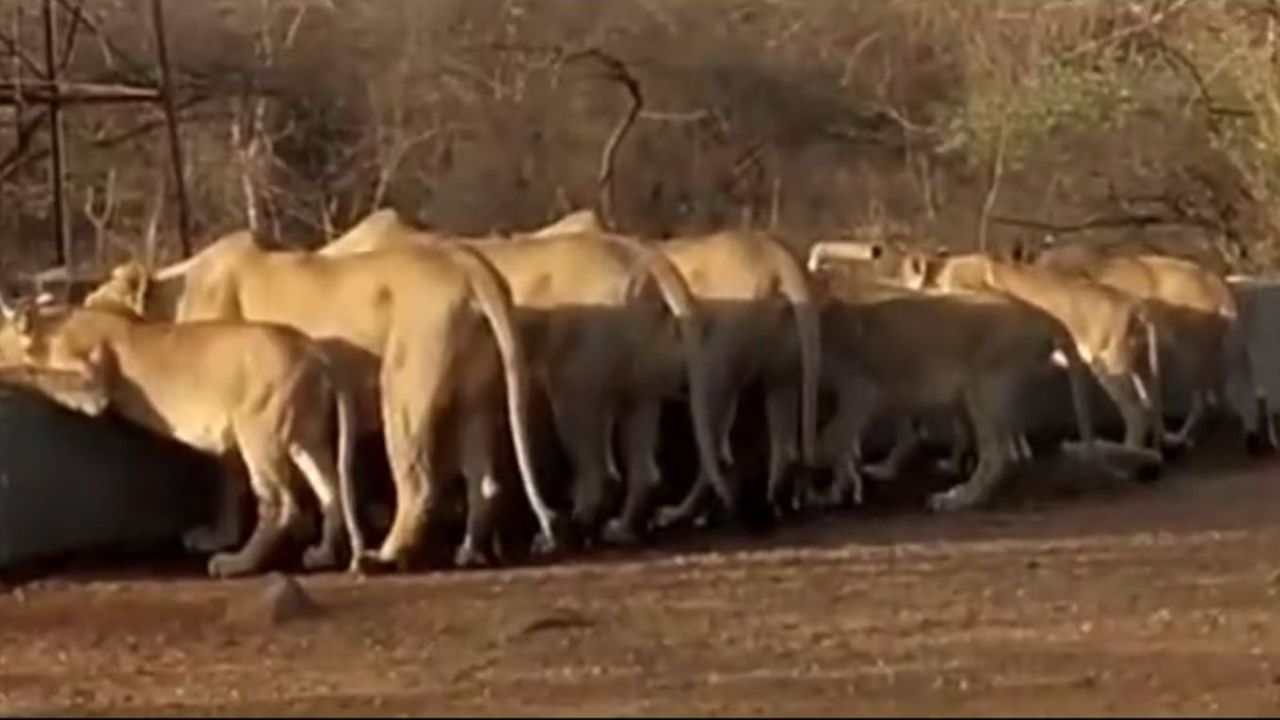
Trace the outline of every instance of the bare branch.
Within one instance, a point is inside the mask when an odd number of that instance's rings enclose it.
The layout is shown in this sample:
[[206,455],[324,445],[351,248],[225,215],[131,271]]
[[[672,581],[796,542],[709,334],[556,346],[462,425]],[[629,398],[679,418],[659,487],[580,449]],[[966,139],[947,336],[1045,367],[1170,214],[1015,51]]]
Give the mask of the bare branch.
[[117,60],[121,60],[131,72],[143,75],[149,74],[144,66],[119,49],[110,39],[100,26],[83,8],[83,2],[73,6],[71,0],[55,0],[56,3],[64,9],[72,12],[74,17],[94,34],[98,40],[104,60],[110,68],[114,68]]
[[1127,26],[1103,38],[1097,38],[1087,41],[1058,57],[1058,61],[1066,61],[1078,58],[1101,47],[1112,44],[1136,34],[1146,31],[1158,25],[1173,14],[1189,4],[1191,0],[1174,0],[1165,7],[1152,12],[1143,22]]
[[1097,229],[1129,227],[1141,227],[1163,225],[1195,227],[1206,229],[1216,229],[1213,223],[1189,217],[1172,217],[1154,214],[1135,214],[1131,215],[1111,215],[1094,217],[1077,223],[1056,223],[1034,219],[992,215],[989,221],[999,224],[1027,228],[1061,235]]
[[979,247],[982,252],[987,252],[987,232],[989,224],[990,214],[995,203],[1004,171],[1004,160],[1007,130],[1007,121],[1002,121],[1000,125],[989,188],[983,205],[979,222]]
[[83,212],[85,217],[94,228],[94,240],[95,252],[99,258],[104,257],[103,252],[109,241],[113,240],[109,228],[110,222],[115,213],[116,201],[116,171],[113,166],[108,172],[105,182],[101,211],[96,208],[97,193],[93,187],[86,188]]
[[62,46],[62,53],[58,63],[60,68],[65,70],[68,66],[75,47],[83,13],[84,0],[80,0],[74,7],[70,8],[71,17]]
[[154,192],[154,204],[144,231],[143,242],[143,256],[146,267],[151,268],[155,267],[158,250],[158,232],[160,220],[162,216],[167,189],[166,174],[162,172],[158,173],[157,186]]
[[596,48],[586,50],[570,53],[562,58],[560,64],[586,59],[594,59],[605,67],[604,79],[619,83],[626,89],[631,102],[627,112],[612,132],[602,152],[597,180],[601,216],[606,229],[616,229],[616,217],[614,211],[614,186],[613,182],[616,152],[626,134],[635,122],[643,107],[643,97],[639,83],[621,60]]
[[672,123],[690,123],[700,121],[710,116],[710,112],[706,109],[693,111],[684,112],[662,111],[642,111],[637,119],[649,121]]
[[[23,126],[27,131],[27,142],[20,144],[0,159],[0,182],[9,177],[28,163],[48,157],[49,149],[43,148],[27,155],[30,137],[44,120],[48,113],[43,113],[31,119]],[[112,134],[94,138],[90,145],[96,149],[108,149],[132,140],[163,127],[165,123],[164,118],[147,120],[129,129]],[[191,97],[178,106],[180,110],[189,109],[210,99],[205,97]]]
[[159,91],[153,88],[109,84],[87,83],[56,83],[45,81],[22,81],[0,80],[0,104],[8,105],[16,103],[15,96],[20,96],[21,102],[33,104],[47,104],[56,101],[60,104],[118,103],[127,101],[154,102],[159,96]]
[[43,68],[32,58],[23,51],[14,38],[9,37],[8,33],[0,32],[0,45],[4,45],[10,54],[14,56],[25,66],[40,77],[44,76]]

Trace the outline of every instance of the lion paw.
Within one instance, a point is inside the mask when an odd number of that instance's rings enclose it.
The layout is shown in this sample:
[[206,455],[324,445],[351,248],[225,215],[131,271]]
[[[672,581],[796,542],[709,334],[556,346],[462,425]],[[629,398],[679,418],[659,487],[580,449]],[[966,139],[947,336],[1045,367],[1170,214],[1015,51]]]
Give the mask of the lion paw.
[[483,567],[489,564],[488,560],[484,557],[483,553],[479,552],[469,540],[460,545],[455,553],[454,561],[456,567],[463,568]]
[[891,482],[897,479],[897,467],[886,462],[870,465],[863,467],[862,474],[874,481],[883,483],[886,482]]
[[962,484],[944,492],[935,493],[930,496],[928,502],[931,511],[941,513],[954,512],[969,509],[974,505],[974,501]]
[[614,518],[607,523],[602,534],[602,539],[607,543],[622,546],[631,546],[639,543],[639,537],[629,524],[618,518]]
[[557,539],[544,533],[538,533],[532,541],[531,550],[535,556],[544,557],[556,554],[560,551],[561,545]]
[[207,564],[207,571],[210,577],[220,579],[234,578],[252,573],[255,569],[251,563],[239,553],[217,553],[210,558]]
[[687,523],[691,520],[681,506],[667,506],[658,508],[655,512],[654,517],[654,523],[659,529],[664,530]]
[[332,568],[337,565],[337,561],[336,554],[331,546],[321,545],[316,545],[306,549],[303,554],[302,559],[302,564],[305,570],[313,572]]
[[184,534],[182,540],[185,549],[190,552],[204,554],[223,551],[231,545],[232,541],[220,536],[214,528],[203,526],[193,528]]
[[410,566],[410,559],[409,552],[403,549],[383,547],[377,550],[365,550],[357,558],[353,558],[351,567],[358,567],[360,572],[385,572],[393,569],[402,572],[407,571]]
[[352,553],[347,566],[347,572],[349,575],[362,577],[368,574],[375,569],[374,559],[370,551],[361,549]]

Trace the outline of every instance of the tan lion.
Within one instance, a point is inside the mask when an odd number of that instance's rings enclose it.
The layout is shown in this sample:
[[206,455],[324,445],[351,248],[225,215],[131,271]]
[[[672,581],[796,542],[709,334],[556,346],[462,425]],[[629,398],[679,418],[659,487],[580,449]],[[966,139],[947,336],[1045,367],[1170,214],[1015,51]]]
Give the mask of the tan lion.
[[[818,310],[804,267],[778,239],[759,231],[734,230],[664,240],[653,245],[675,264],[698,300],[708,326],[706,353],[716,369],[709,392],[713,428],[721,442],[723,461],[733,463],[728,441],[741,392],[756,379],[764,380],[770,447],[767,487],[769,499],[775,507],[783,506],[780,490],[786,467],[797,458],[796,428],[799,415],[804,464],[814,466],[821,339]],[[686,521],[694,515],[711,488],[703,476],[680,505],[666,509],[659,515],[659,525],[667,526]]]
[[[109,405],[126,418],[205,453],[220,456],[229,467],[238,455],[243,461],[258,508],[257,524],[239,552],[218,552],[235,544],[239,537],[238,492],[222,493],[228,507],[221,508],[212,527],[199,527],[183,538],[189,550],[216,552],[208,562],[208,574],[219,578],[260,572],[285,535],[298,529],[303,517],[288,480],[292,465],[304,476],[323,511],[321,539],[304,553],[303,564],[310,570],[336,566],[343,529],[353,525],[351,471],[355,405],[326,358],[309,338],[288,328],[272,324],[214,321],[186,323],[144,322],[127,306],[97,299],[90,307],[35,307],[29,304],[11,313],[0,333],[5,363],[76,374],[105,402],[86,403],[83,391],[34,375],[22,383],[77,411],[97,416]],[[330,446],[334,423],[337,427],[337,451]],[[352,552],[360,551],[353,538]]]
[[1235,296],[1222,275],[1189,259],[1145,251],[1105,251],[1079,243],[1064,245],[1055,243],[1050,235],[1042,249],[1025,244],[1016,249],[1020,258],[1039,267],[1080,275],[1147,302],[1157,329],[1163,358],[1162,367],[1171,369],[1190,389],[1190,405],[1181,429],[1165,435],[1164,442],[1176,446],[1188,444],[1207,406],[1220,400],[1226,380],[1223,363],[1228,333],[1239,317],[1239,309]]
[[868,421],[880,405],[903,417],[957,405],[963,409],[973,429],[979,460],[966,481],[929,498],[930,509],[942,512],[970,508],[987,502],[1007,474],[1008,447],[1015,433],[1009,410],[1014,391],[1028,378],[1051,367],[1051,354],[1061,351],[1067,359],[1078,434],[1086,452],[1092,452],[1095,440],[1083,375],[1087,372],[1066,325],[1041,309],[1003,293],[980,290],[918,290],[878,279],[873,273],[852,271],[842,263],[811,262],[814,284],[821,296],[824,346],[823,376],[837,390],[837,415],[825,426],[820,448],[835,470],[829,502],[840,502],[849,494],[860,495],[861,438]]
[[1164,437],[1157,335],[1149,303],[1090,280],[1042,268],[1004,262],[978,252],[947,257],[910,253],[900,267],[902,283],[912,288],[981,289],[1005,292],[1054,316],[1068,328],[1082,357],[1105,392],[1118,408],[1125,424],[1124,445],[1135,458],[1142,457],[1150,468],[1158,468],[1163,462],[1160,439]]
[[[442,484],[456,465],[467,482],[469,505],[466,537],[458,550],[459,563],[479,562],[490,544],[492,520],[480,499],[499,492],[492,448],[504,386],[509,428],[525,493],[541,527],[538,550],[549,551],[558,543],[554,516],[540,495],[528,439],[527,409],[528,373],[523,346],[513,325],[511,300],[507,286],[484,258],[466,248],[395,249],[334,258],[307,252],[263,249],[247,232],[226,235],[187,260],[156,272],[144,301],[147,317],[176,319],[185,322],[204,319],[240,319],[285,324],[320,342],[344,378],[357,389],[359,432],[383,430],[396,493],[396,508],[391,527],[377,552],[357,555],[384,564],[405,565],[419,541]],[[108,281],[95,295],[130,294],[143,273],[122,274]],[[452,446],[441,445],[442,430],[457,423]],[[354,540],[363,549],[362,533],[355,527]]]
[[573,517],[577,526],[590,538],[603,518],[606,478],[613,474],[610,439],[615,421],[622,425],[627,493],[622,514],[605,524],[602,536],[614,542],[631,542],[661,476],[655,460],[660,403],[683,379],[689,386],[690,410],[701,469],[728,508],[737,507],[737,490],[729,485],[717,462],[712,418],[708,400],[711,374],[703,345],[701,308],[681,274],[666,256],[623,236],[595,231],[534,233],[507,238],[456,237],[417,232],[405,224],[378,222],[383,233],[351,232],[317,251],[325,256],[358,255],[373,249],[411,246],[423,243],[471,247],[485,256],[509,284],[522,322],[530,358],[549,396],[557,432],[574,466]]

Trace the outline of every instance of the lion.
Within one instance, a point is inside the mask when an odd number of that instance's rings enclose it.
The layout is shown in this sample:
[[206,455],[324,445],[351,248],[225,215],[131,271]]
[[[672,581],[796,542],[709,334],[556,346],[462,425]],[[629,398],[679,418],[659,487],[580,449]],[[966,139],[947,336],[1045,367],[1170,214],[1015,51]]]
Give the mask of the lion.
[[1223,362],[1228,333],[1240,315],[1235,296],[1222,275],[1190,259],[1145,251],[1105,251],[1083,244],[1060,245],[1050,235],[1040,249],[1024,243],[1014,250],[1018,258],[1035,266],[1078,275],[1113,288],[1129,296],[1147,301],[1157,330],[1164,367],[1172,369],[1190,389],[1190,405],[1182,426],[1173,433],[1165,433],[1163,443],[1175,447],[1189,444],[1207,406],[1219,404],[1226,380]]
[[738,506],[737,490],[729,485],[717,462],[708,397],[710,374],[702,342],[702,309],[678,270],[664,255],[622,235],[592,231],[528,234],[507,238],[459,237],[417,232],[405,223],[393,224],[381,236],[362,232],[341,237],[317,251],[326,256],[359,255],[372,250],[429,244],[470,247],[490,261],[510,286],[530,352],[530,358],[551,401],[553,420],[574,467],[572,520],[587,539],[593,537],[603,518],[606,477],[614,475],[609,443],[614,422],[622,424],[627,486],[623,514],[604,523],[601,538],[618,543],[634,541],[636,528],[628,526],[642,513],[661,478],[655,459],[661,400],[683,379],[689,386],[690,411],[701,469],[732,515]]
[[1123,445],[1131,456],[1152,471],[1163,466],[1163,421],[1157,331],[1148,302],[1090,280],[1037,267],[1000,261],[981,252],[947,256],[908,253],[900,268],[900,281],[911,288],[999,290],[1033,305],[1058,318],[1070,331],[1079,353],[1105,392],[1118,408],[1125,424]]
[[[712,421],[725,463],[733,462],[728,440],[740,396],[747,385],[759,379],[764,380],[770,441],[770,456],[767,485],[769,501],[778,509],[783,505],[780,490],[785,469],[796,457],[797,406],[799,410],[804,465],[814,466],[821,342],[818,312],[804,267],[778,239],[761,231],[732,230],[703,235],[670,238],[653,245],[676,265],[700,304],[708,326],[706,352],[717,370],[710,389]],[[700,478],[683,502],[659,513],[658,525],[666,527],[689,520],[710,491],[706,478]],[[795,386],[800,388],[798,405]]]
[[880,403],[902,416],[960,405],[973,428],[979,461],[965,482],[929,497],[929,508],[936,512],[958,511],[987,503],[1007,473],[1008,448],[1014,433],[1009,409],[1014,391],[1025,379],[1050,367],[1054,351],[1066,356],[1079,438],[1086,453],[1093,451],[1096,440],[1084,381],[1085,365],[1065,324],[1045,311],[1005,293],[979,289],[912,289],[845,266],[820,260],[809,262],[815,288],[821,297],[824,346],[823,377],[837,394],[836,416],[825,426],[819,448],[836,471],[827,503],[839,503],[852,492],[856,500],[861,493],[860,462],[862,433]]
[[531,237],[550,237],[558,235],[598,232],[605,232],[604,227],[595,211],[589,208],[569,212],[551,223],[528,234]]
[[[534,550],[546,554],[559,544],[558,520],[540,494],[528,437],[527,402],[530,388],[524,348],[514,325],[509,287],[482,256],[464,247],[393,249],[335,258],[303,251],[265,249],[246,231],[222,237],[191,258],[153,273],[143,303],[146,316],[185,322],[206,319],[240,319],[288,325],[319,341],[345,379],[357,390],[357,427],[360,433],[383,431],[395,488],[396,507],[391,526],[378,550],[365,552],[359,527],[351,531],[361,551],[352,562],[405,567],[420,539],[444,478],[450,477],[452,459],[467,481],[469,508],[466,535],[455,556],[459,565],[484,562],[490,548],[492,519],[479,499],[499,493],[492,448],[499,394],[505,385],[508,425],[524,490],[541,528]],[[149,275],[139,267],[117,275],[91,294],[95,297],[134,292],[130,286]],[[458,420],[452,446],[440,445],[450,414]],[[456,457],[438,454],[451,449]]]
[[[319,504],[324,519],[319,541],[303,552],[303,566],[311,571],[337,566],[344,528],[352,538],[352,456],[355,408],[353,398],[317,345],[301,333],[275,324],[212,320],[188,323],[146,322],[129,305],[107,302],[100,297],[84,307],[25,304],[15,310],[6,308],[6,320],[0,334],[5,364],[79,376],[82,389],[35,374],[19,381],[71,409],[98,416],[110,406],[130,421],[205,453],[222,457],[228,469],[237,456],[243,461],[259,510],[252,535],[237,552],[223,552],[239,539],[238,492],[223,493],[225,502],[212,526],[195,528],[184,535],[184,544],[193,551],[213,552],[206,569],[212,577],[226,578],[261,572],[285,535],[299,529],[303,516],[289,481],[290,465],[302,474]],[[334,424],[337,431],[337,450],[331,447]],[[352,553],[360,552],[353,539]]]
[[[912,248],[899,240],[879,240],[873,241],[842,239],[815,242],[809,247],[805,267],[811,275],[836,270],[851,283],[856,278],[875,282],[894,281]],[[887,455],[876,464],[859,467],[847,464],[837,469],[841,473],[856,475],[859,483],[856,501],[861,502],[861,475],[880,481],[896,478],[902,465],[918,447],[922,436],[916,424],[923,418],[913,415],[901,415],[894,419],[893,443]],[[950,457],[939,462],[939,468],[949,473],[959,472],[970,430],[964,421],[963,407],[955,406],[945,411],[952,415],[952,451]],[[1010,444],[1010,459],[1015,462],[1030,458],[1025,437],[1018,432]]]

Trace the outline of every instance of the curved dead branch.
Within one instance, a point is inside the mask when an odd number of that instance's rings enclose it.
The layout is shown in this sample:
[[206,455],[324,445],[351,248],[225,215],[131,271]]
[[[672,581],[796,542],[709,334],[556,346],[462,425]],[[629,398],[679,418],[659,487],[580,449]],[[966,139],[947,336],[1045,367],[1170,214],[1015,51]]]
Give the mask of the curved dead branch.
[[613,130],[602,151],[597,178],[597,185],[601,218],[607,230],[616,230],[614,178],[615,158],[619,146],[643,110],[643,96],[639,83],[622,61],[596,48],[585,50],[573,52],[563,56],[558,64],[562,65],[573,61],[594,60],[603,66],[603,79],[621,84],[627,92],[631,102],[627,111]]
[[1168,225],[1194,227],[1212,230],[1219,229],[1211,222],[1189,217],[1172,217],[1155,214],[1133,214],[1094,217],[1084,221],[1073,223],[1057,223],[1033,219],[991,215],[990,221],[999,224],[1043,231],[1063,235],[1097,229],[1129,227],[1142,227],[1156,225]]

